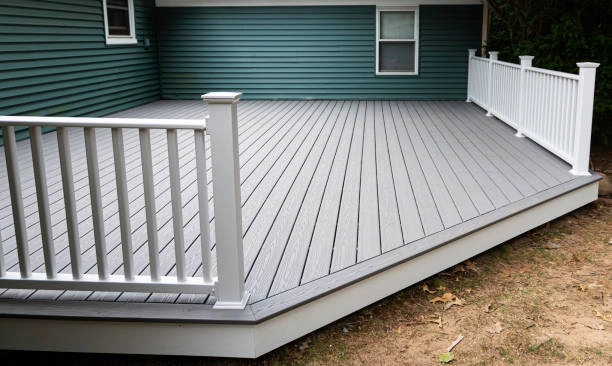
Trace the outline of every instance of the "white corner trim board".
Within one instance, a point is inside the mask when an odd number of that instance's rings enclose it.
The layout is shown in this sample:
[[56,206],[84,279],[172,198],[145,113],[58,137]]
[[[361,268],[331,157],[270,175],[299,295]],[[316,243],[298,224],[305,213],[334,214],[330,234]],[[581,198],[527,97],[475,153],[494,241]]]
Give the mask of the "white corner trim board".
[[[257,324],[208,324],[157,322],[62,320],[5,317],[0,319],[0,348],[28,350],[115,353],[188,355],[255,358],[422,280],[449,267],[485,251],[518,235],[589,203],[597,199],[598,185],[596,181],[516,214],[372,276]],[[44,335],[39,329],[45,329]]]
[[483,4],[484,0],[387,0],[156,0],[156,7],[222,7],[255,6],[334,6],[341,5],[345,6],[358,5],[397,6],[441,5],[474,5]]

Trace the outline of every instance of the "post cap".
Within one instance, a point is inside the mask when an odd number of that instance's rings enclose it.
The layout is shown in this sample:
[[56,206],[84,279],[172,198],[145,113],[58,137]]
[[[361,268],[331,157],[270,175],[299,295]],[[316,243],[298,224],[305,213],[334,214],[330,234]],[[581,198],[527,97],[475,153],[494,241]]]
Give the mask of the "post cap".
[[236,103],[241,97],[244,94],[240,92],[210,92],[200,96],[204,101],[210,104],[227,104]]
[[471,54],[475,54],[477,50],[475,49],[468,49],[468,52]]
[[518,59],[523,60],[533,60],[534,58],[534,56],[524,55],[518,57],[520,58]]
[[499,52],[497,51],[489,51],[488,53],[490,58],[496,60],[497,60]]
[[600,64],[599,63],[587,62],[580,62],[582,63],[577,63],[577,66],[580,68],[596,68],[600,66]]

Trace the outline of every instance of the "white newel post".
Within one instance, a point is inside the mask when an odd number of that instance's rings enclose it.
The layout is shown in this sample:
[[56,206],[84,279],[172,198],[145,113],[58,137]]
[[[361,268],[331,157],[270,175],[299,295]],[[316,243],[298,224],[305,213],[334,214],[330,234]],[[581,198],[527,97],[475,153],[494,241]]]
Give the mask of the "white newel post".
[[476,49],[468,49],[469,56],[468,57],[468,67],[467,88],[467,97],[466,102],[469,103],[471,102],[471,96],[473,88],[473,82],[472,77],[473,79],[472,63],[472,59],[475,55],[476,53]]
[[593,109],[596,70],[600,63],[582,62],[584,63],[577,63],[579,70],[578,95],[576,117],[576,127],[572,170],[571,168],[570,172],[575,175],[590,175],[589,170],[589,161],[591,137]]
[[486,116],[491,117],[493,116],[492,90],[493,68],[493,61],[498,60],[498,51],[490,51],[489,54],[488,76],[487,97],[487,112]]
[[238,145],[237,116],[237,103],[243,93],[219,92],[211,92],[202,96],[203,100],[208,103],[210,116],[207,123],[207,132],[210,136],[211,150],[211,161],[213,176],[213,181],[217,267],[218,281],[216,289],[217,300],[213,308],[218,309],[244,309],[250,294],[244,289],[244,276],[241,204]]
[[534,56],[519,56],[520,61],[521,71],[519,85],[519,112],[518,114],[519,118],[515,122],[517,126],[517,131],[515,135],[517,137],[524,137],[523,131],[526,118],[525,113],[525,107],[526,99],[525,95],[526,89],[526,70],[531,67]]

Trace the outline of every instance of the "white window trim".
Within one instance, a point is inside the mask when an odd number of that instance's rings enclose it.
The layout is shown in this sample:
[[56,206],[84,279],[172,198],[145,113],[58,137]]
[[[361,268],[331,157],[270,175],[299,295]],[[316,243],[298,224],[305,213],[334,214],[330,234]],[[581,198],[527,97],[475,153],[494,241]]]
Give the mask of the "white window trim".
[[[376,75],[418,75],[419,71],[419,7],[377,7],[376,12],[376,63],[375,67]],[[390,72],[380,71],[379,66],[379,47],[381,39],[380,38],[380,15],[381,11],[411,11],[415,13],[414,35],[415,49],[415,68],[414,72],[396,72],[398,71]],[[406,41],[406,39],[391,40],[387,39],[381,41]]]
[[103,0],[102,2],[104,22],[105,37],[107,45],[122,45],[137,44],[135,25],[134,7],[133,0],[128,0],[128,7],[130,27],[130,35],[110,35],[108,30],[107,7],[107,1]]

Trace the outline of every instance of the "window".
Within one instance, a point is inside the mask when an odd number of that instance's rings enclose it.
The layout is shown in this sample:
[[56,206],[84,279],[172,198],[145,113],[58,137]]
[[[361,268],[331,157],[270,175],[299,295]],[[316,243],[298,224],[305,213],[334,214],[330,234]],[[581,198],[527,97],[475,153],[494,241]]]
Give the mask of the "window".
[[418,75],[418,8],[377,8],[376,64],[376,74],[381,75]]
[[136,44],[137,42],[135,31],[133,0],[103,0],[103,4],[105,28],[106,44]]

